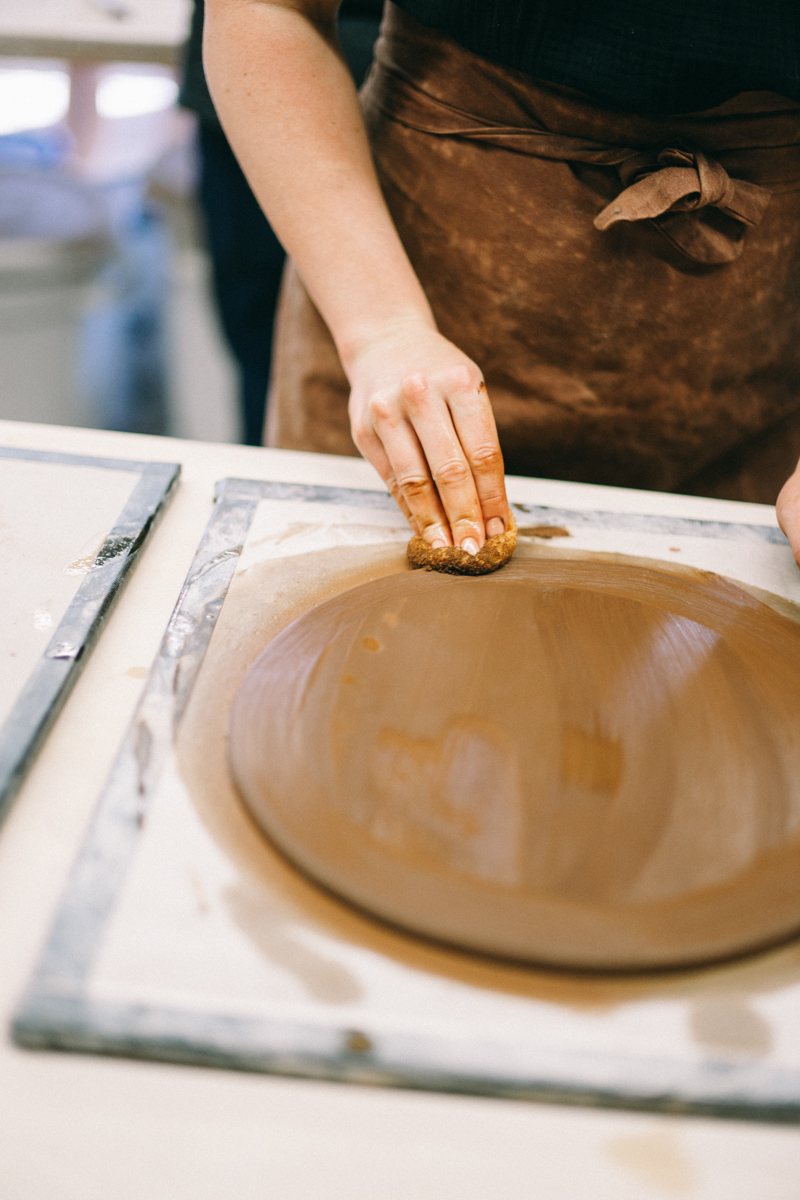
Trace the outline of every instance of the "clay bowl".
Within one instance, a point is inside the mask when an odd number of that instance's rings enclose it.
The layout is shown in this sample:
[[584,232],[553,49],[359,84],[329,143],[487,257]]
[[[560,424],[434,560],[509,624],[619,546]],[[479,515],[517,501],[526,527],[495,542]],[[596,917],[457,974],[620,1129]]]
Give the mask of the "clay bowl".
[[704,963],[772,943],[800,928],[800,626],[751,594],[712,574],[594,556],[515,563],[485,578],[456,578],[421,572],[396,575],[354,589],[306,613],[276,637],[250,668],[231,712],[230,763],[237,788],[260,827],[304,872],[358,907],[416,933],[478,952],[581,969],[645,969]]

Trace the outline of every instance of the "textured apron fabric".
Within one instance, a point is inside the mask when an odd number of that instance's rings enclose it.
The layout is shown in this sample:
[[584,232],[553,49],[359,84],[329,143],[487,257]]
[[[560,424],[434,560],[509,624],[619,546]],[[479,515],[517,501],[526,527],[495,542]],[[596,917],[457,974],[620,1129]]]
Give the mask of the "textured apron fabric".
[[[478,57],[389,4],[371,75],[361,97],[383,192],[406,249],[430,301],[440,330],[480,365],[488,385],[508,472],[772,502],[800,456],[800,104],[766,92],[747,93],[703,113],[656,119],[609,111],[570,89],[537,81]],[[332,340],[293,267],[288,266],[279,309],[268,434],[269,445],[354,455],[347,413],[348,386]]]

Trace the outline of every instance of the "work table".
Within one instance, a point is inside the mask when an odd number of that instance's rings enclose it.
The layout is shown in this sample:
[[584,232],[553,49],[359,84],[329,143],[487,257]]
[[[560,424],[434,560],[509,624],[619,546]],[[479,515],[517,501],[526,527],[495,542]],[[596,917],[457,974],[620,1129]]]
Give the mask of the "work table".
[[[35,963],[70,869],[160,640],[213,507],[214,483],[226,476],[371,489],[381,486],[370,466],[360,460],[0,421],[0,444],[46,451],[182,463],[181,481],[0,832],[0,1000],[5,1034],[0,1053],[0,1194],[8,1200],[205,1199],[224,1195],[342,1200],[442,1197],[643,1200],[672,1195],[724,1200],[793,1200],[800,1195],[800,1137],[793,1127],[603,1110],[329,1083],[67,1054],[31,1053],[11,1045],[7,1025]],[[638,511],[730,521],[728,502],[639,493]],[[569,485],[512,479],[511,499],[555,504]],[[612,489],[592,489],[599,507],[626,509],[629,494]],[[774,525],[770,509],[737,504],[737,520]]]

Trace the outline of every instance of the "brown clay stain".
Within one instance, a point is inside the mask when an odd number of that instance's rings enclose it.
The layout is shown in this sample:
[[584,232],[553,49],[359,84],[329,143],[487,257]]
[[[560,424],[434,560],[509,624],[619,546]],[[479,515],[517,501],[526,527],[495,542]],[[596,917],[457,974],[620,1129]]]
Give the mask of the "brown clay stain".
[[690,1030],[695,1041],[712,1056],[741,1055],[751,1057],[762,1057],[769,1053],[772,1045],[772,1032],[767,1022],[749,1005],[747,997],[734,995],[698,998],[693,1001],[690,1012]]
[[270,534],[248,543],[248,547],[252,550],[261,545],[267,544],[278,545],[294,537],[320,527],[319,523],[304,522],[294,522],[287,526],[285,530],[275,534]]
[[266,911],[260,891],[257,887],[241,884],[226,890],[223,897],[227,909],[235,924],[255,945],[264,958],[285,970],[301,983],[310,997],[323,1003],[338,1005],[354,1004],[361,999],[362,989],[357,979],[343,964],[312,949],[301,940],[288,922],[275,919],[275,913]]
[[561,526],[547,525],[534,525],[530,526],[518,527],[518,534],[521,536],[542,538],[544,539],[563,538],[571,536],[569,530]]
[[607,1145],[607,1153],[613,1162],[634,1176],[640,1185],[656,1189],[666,1195],[681,1196],[691,1195],[695,1191],[698,1181],[695,1169],[676,1131],[664,1129],[643,1134],[614,1138]]
[[107,534],[105,532],[90,540],[84,547],[83,552],[64,568],[64,573],[71,576],[86,574],[90,572],[94,564],[97,554],[105,542]]
[[369,1053],[373,1047],[371,1039],[361,1031],[355,1030],[351,1030],[346,1034],[345,1041],[346,1048],[349,1052],[359,1054]]
[[96,552],[91,554],[71,561],[64,569],[66,575],[79,575],[88,573],[92,567],[96,557]]

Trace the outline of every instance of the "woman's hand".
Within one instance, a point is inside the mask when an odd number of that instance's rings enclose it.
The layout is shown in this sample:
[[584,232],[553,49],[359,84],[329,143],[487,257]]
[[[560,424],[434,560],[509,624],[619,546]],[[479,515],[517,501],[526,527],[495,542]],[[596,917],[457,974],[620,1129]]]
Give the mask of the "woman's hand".
[[353,437],[358,449],[376,468],[415,531],[434,548],[453,544],[475,554],[487,537],[502,533],[509,526],[509,510],[505,492],[503,462],[489,398],[478,366],[437,331],[431,322],[413,319],[393,323],[352,356],[345,364],[351,383],[350,413]]
[[776,508],[778,523],[789,540],[796,561],[800,567],[800,463],[784,485],[778,497]]

